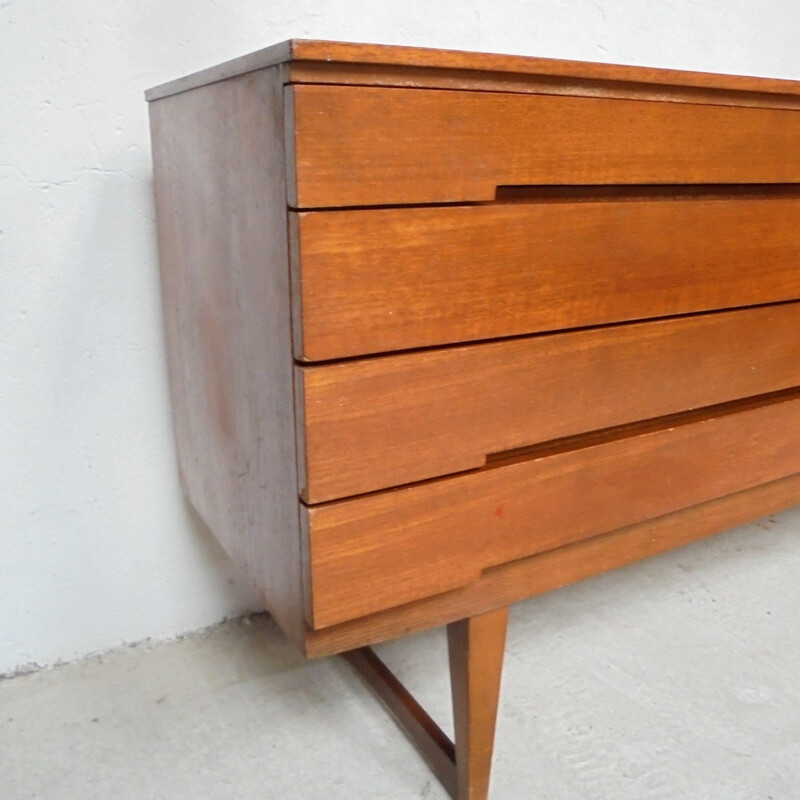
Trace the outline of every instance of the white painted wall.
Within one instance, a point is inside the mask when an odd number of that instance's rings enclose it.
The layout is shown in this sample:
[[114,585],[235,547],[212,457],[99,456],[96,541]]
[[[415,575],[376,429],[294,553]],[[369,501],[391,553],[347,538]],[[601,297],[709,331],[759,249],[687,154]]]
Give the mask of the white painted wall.
[[146,637],[167,638],[259,605],[203,528],[194,522],[178,491],[169,418],[159,301],[146,107],[141,93],[149,86],[293,36],[447,47],[783,77],[800,78],[800,5],[793,0],[561,0],[463,0],[390,2],[361,0],[167,0],[163,2],[0,0],[0,501],[0,673],[31,664],[50,664]]

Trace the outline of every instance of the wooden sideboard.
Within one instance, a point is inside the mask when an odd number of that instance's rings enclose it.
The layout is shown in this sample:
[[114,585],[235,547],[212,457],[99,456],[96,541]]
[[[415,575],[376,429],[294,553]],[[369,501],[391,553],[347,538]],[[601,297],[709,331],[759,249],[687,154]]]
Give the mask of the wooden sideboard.
[[[172,400],[182,486],[194,507],[261,595],[282,629],[309,658],[343,652],[383,698],[454,798],[480,800],[487,794],[508,604],[800,503],[800,83],[499,55],[293,40],[150,90],[156,206]],[[448,626],[456,740],[451,743],[367,646],[439,624]]]

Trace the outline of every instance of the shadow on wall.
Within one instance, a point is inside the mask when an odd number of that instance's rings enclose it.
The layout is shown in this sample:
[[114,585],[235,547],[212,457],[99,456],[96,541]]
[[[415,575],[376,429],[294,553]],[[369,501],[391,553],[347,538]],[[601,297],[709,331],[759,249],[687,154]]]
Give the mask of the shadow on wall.
[[21,384],[12,415],[18,429],[5,456],[15,468],[6,485],[12,499],[0,538],[8,549],[0,563],[0,607],[4,607],[0,668],[55,661],[150,637],[168,637],[264,606],[181,497],[169,409],[149,154],[141,149],[126,170],[84,169],[64,183],[23,186],[22,202],[34,203],[41,225],[39,236],[26,235],[15,262],[20,306],[30,310],[18,325]]

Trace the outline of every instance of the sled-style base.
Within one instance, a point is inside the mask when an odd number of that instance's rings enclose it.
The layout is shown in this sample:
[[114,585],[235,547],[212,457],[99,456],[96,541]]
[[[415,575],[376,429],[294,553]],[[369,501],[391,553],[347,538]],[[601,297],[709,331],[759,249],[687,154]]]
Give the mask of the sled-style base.
[[380,698],[454,800],[487,800],[508,613],[507,607],[449,624],[447,630],[455,732],[455,745],[371,649],[367,647],[345,653],[345,657]]

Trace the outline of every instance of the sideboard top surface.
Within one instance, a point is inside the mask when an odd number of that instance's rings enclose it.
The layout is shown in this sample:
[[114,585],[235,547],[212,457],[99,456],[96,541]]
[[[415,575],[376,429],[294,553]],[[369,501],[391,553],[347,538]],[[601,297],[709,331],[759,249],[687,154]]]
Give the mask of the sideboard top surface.
[[602,83],[623,83],[633,86],[671,88],[687,90],[767,95],[776,98],[800,98],[800,81],[687,71],[679,70],[510,55],[402,46],[292,39],[154,87],[146,92],[147,101],[151,101],[278,64],[301,65],[318,65],[324,68],[344,68],[361,69],[362,83],[379,82],[371,78],[369,68],[419,70],[433,74],[482,73],[487,76],[514,76],[519,80],[561,79]]

